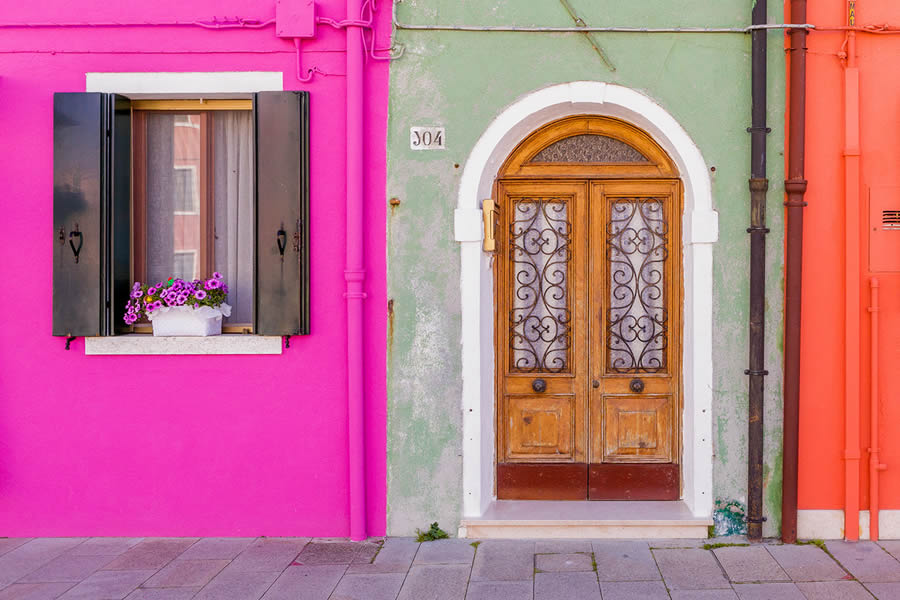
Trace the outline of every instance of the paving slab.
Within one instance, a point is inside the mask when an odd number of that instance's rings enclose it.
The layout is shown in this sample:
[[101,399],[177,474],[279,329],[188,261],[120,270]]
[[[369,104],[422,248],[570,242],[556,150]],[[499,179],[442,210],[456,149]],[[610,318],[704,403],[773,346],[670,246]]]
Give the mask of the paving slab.
[[116,556],[80,556],[67,553],[61,555],[21,578],[18,582],[27,583],[52,582],[71,582],[76,583],[86,578],[91,574],[112,561]]
[[0,556],[10,551],[15,549],[31,540],[33,538],[10,538],[0,538]]
[[472,545],[472,541],[467,539],[443,539],[430,542],[425,542],[421,544],[415,558],[414,564],[472,564],[476,551]]
[[201,588],[205,585],[228,564],[229,560],[219,559],[217,560],[176,560],[171,562],[142,585],[146,588],[175,587],[184,587]]
[[533,583],[529,581],[515,581],[493,582],[486,581],[478,582],[470,581],[466,596],[466,600],[533,600]]
[[623,581],[619,582],[600,582],[601,593],[603,600],[669,600],[669,595],[662,581]]
[[195,596],[195,600],[259,600],[277,578],[280,573],[263,571],[251,572],[232,569],[230,565],[217,575]]
[[155,573],[153,570],[143,569],[136,570],[98,571],[71,588],[61,596],[59,600],[120,600],[124,598]]
[[660,572],[647,543],[642,541],[605,541],[593,541],[594,559],[597,565],[598,577],[600,581],[645,581],[661,579]]
[[157,570],[163,567],[172,560],[181,554],[197,541],[197,538],[148,538],[135,545],[120,555],[104,567],[104,570],[141,570],[148,569]]
[[799,582],[795,584],[805,596],[807,600],[872,600],[872,596],[859,582],[853,581],[830,581],[828,582]]
[[471,576],[472,581],[502,581],[531,580],[534,575],[534,542],[524,541],[511,541],[491,540],[480,543],[476,553]]
[[733,546],[716,548],[713,552],[730,580],[736,583],[790,581],[788,575],[779,565],[765,547],[757,545],[753,546]]
[[690,590],[724,588],[731,588],[722,571],[711,552],[699,549],[659,549],[652,551],[667,587],[671,590]]
[[0,600],[54,600],[76,584],[68,582],[64,583],[38,583],[16,584],[11,585],[5,588],[0,591]]
[[357,547],[357,551],[350,564],[370,564],[379,552],[383,541],[382,539],[377,541],[370,541],[354,542]]
[[359,544],[352,542],[324,542],[312,541],[307,544],[296,558],[295,562],[298,564],[308,565],[325,564],[338,564],[349,565],[360,550]]
[[401,589],[397,600],[464,600],[470,571],[470,565],[449,564],[445,565],[414,565],[406,577]]
[[876,542],[884,549],[893,556],[898,559],[900,559],[900,540],[883,540],[883,541]]
[[118,538],[96,537],[87,539],[70,550],[67,554],[78,556],[115,556],[120,555],[139,543],[145,538]]
[[153,589],[139,588],[127,596],[125,600],[191,600],[198,592],[200,588],[159,588]]
[[796,582],[811,581],[823,581],[842,580],[847,576],[847,572],[825,552],[817,546],[812,544],[802,545],[785,544],[783,545],[767,545],[766,549],[780,565],[791,579]]
[[350,574],[343,577],[332,594],[329,600],[395,600],[403,583],[405,575],[396,573],[386,574]]
[[879,600],[900,600],[900,583],[893,582],[895,583],[870,583],[866,585],[868,591],[872,594]]
[[345,571],[345,567],[341,565],[319,565],[315,566],[289,566],[279,577],[263,596],[261,600],[327,600],[334,590]]
[[573,573],[535,573],[534,590],[534,600],[601,600],[601,591],[595,573],[571,572]]
[[250,545],[233,560],[228,569],[240,572],[281,572],[296,558],[307,543],[308,538],[285,539],[281,538],[260,538]]
[[87,538],[35,538],[0,556],[0,588],[15,582],[26,575],[36,570],[45,564],[82,543]]
[[874,542],[862,542],[828,541],[825,546],[835,559],[857,579],[863,582],[900,582],[900,562]]
[[736,593],[730,589],[716,589],[694,590],[674,590],[670,591],[672,600],[738,600]]
[[594,570],[592,554],[583,553],[573,553],[569,554],[535,554],[535,568],[541,572],[569,572],[590,571]]
[[347,573],[365,574],[390,573],[406,573],[409,569],[419,548],[420,544],[411,538],[386,538],[380,550],[371,563],[364,563],[352,562],[348,568]]
[[743,584],[736,584],[732,587],[740,600],[805,600],[805,596],[794,583],[747,583]]
[[233,559],[253,543],[256,538],[202,538],[177,557],[177,559],[189,559],[200,560],[225,559],[229,560]]
[[540,540],[535,542],[535,554],[562,553],[592,553],[592,548],[590,540]]

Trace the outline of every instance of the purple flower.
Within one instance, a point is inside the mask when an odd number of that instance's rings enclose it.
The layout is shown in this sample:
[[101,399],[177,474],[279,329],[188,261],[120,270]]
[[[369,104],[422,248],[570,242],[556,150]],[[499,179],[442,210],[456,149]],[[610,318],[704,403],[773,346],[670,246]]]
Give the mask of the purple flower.
[[205,291],[201,290],[198,290],[193,293],[194,297],[198,300],[203,300],[207,295]]
[[206,289],[211,290],[220,288],[223,284],[221,280],[217,279],[211,279],[206,282]]
[[156,293],[157,289],[156,287],[152,287],[148,289],[147,294],[149,295],[153,295]]
[[185,292],[182,292],[177,295],[176,301],[178,305],[183,305],[187,300],[189,294]]
[[148,306],[148,310],[154,311],[162,307],[162,302],[158,301],[154,301]]
[[131,297],[135,299],[140,298],[143,294],[143,293],[139,288],[135,288],[133,292],[132,290]]
[[213,273],[213,278],[218,279],[222,279],[222,274],[219,272],[217,271]]
[[141,283],[139,282],[135,282],[133,286],[133,289],[136,290],[141,288]]

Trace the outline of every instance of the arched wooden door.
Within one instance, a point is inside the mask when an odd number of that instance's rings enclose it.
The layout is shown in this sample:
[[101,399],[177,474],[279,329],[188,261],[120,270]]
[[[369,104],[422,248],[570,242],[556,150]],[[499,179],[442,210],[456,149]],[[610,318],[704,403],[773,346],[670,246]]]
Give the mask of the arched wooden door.
[[646,133],[623,121],[605,117],[577,116],[550,123],[524,140],[504,163],[494,189],[498,215],[495,279],[496,290],[497,490],[498,499],[611,499],[672,500],[680,498],[682,285],[681,230],[681,182],[670,158]]

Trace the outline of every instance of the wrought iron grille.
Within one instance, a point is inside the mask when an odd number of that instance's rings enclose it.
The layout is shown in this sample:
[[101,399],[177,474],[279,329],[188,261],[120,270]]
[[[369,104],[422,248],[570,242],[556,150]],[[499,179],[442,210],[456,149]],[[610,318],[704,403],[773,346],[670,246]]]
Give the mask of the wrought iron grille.
[[568,219],[568,205],[563,198],[522,198],[514,201],[509,233],[510,283],[512,289],[509,318],[510,369],[515,372],[568,372],[570,363],[571,327],[571,313],[569,305],[569,266],[571,258],[571,224]]
[[607,364],[609,371],[619,373],[653,373],[665,370],[668,338],[668,316],[666,306],[666,263],[668,256],[668,228],[664,200],[659,198],[615,198],[611,200],[609,219],[606,228],[610,293],[607,314]]
[[596,134],[579,134],[562,139],[544,148],[533,157],[530,162],[535,163],[649,163],[648,159],[640,152],[625,142],[607,136]]

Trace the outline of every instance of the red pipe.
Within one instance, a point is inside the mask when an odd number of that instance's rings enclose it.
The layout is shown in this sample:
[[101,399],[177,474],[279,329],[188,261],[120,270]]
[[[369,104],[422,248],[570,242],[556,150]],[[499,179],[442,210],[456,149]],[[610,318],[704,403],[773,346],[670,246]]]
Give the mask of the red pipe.
[[[347,48],[346,53],[346,261],[345,273],[347,312],[347,351],[350,535],[353,540],[365,540],[367,533],[366,519],[364,411],[364,365],[363,344],[364,340],[363,307],[365,298],[364,213],[363,192],[364,188],[363,155],[364,133],[364,69],[365,49],[363,43],[364,26],[358,22],[348,22],[346,29]],[[346,0],[348,20],[362,14],[362,0]]]
[[885,470],[886,466],[880,463],[879,454],[879,401],[878,397],[879,391],[878,383],[879,367],[878,339],[879,325],[878,313],[879,309],[879,298],[878,293],[879,283],[877,278],[870,278],[871,304],[869,310],[871,317],[871,363],[870,424],[869,472],[870,512],[870,540],[879,540],[879,477],[880,471]]
[[[850,540],[859,540],[860,482],[860,464],[861,454],[860,431],[860,312],[860,208],[859,83],[859,71],[856,61],[856,31],[847,31],[846,42],[847,52],[844,71],[844,128],[845,132],[844,155],[845,177],[845,390],[845,539]],[[855,0],[848,0],[848,25],[855,25]]]
[[[807,182],[804,177],[805,167],[806,40],[807,29],[791,29],[790,37],[789,112],[788,153],[788,178],[785,182],[787,219],[785,259],[785,344],[784,357],[783,458],[782,539],[785,543],[794,543],[797,536],[799,434],[799,391],[803,224],[803,212]],[[801,23],[806,23],[806,0],[791,0],[791,21]]]

